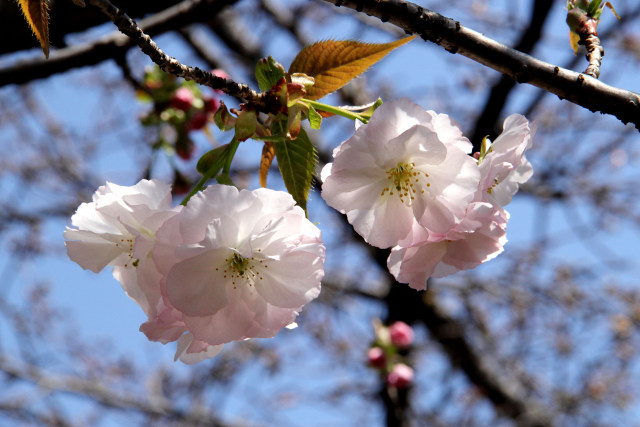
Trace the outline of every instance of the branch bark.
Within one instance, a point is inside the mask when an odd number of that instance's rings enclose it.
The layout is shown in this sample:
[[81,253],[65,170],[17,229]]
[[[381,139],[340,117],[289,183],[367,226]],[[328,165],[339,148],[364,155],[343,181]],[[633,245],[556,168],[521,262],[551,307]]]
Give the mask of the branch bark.
[[401,0],[324,0],[337,6],[344,6],[394,24],[410,34],[418,34],[425,40],[433,42],[443,47],[451,53],[458,53],[508,76],[519,83],[527,83],[549,92],[592,111],[615,116],[624,124],[633,123],[640,131],[640,94],[607,85],[594,78],[544,62],[495,41],[463,26],[458,22],[412,3]]
[[[133,43],[130,38],[116,31],[111,34],[90,43],[53,50],[49,60],[45,60],[41,55],[35,58],[17,61],[12,65],[0,70],[0,87],[9,84],[21,84],[67,71],[74,68],[95,65],[108,59],[122,57],[131,47]],[[206,22],[226,7],[233,4],[238,0],[186,0],[177,4],[140,21],[139,27],[148,35],[152,36],[180,28],[195,22]]]

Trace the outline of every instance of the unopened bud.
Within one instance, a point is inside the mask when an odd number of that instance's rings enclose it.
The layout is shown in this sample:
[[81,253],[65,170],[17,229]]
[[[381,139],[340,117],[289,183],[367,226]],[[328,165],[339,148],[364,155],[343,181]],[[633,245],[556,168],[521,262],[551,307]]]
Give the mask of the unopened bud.
[[401,348],[405,348],[412,344],[414,337],[414,333],[412,328],[407,324],[401,321],[397,321],[389,327],[389,332],[391,341],[396,347]]
[[377,368],[381,368],[385,367],[386,363],[386,359],[385,354],[383,349],[379,347],[371,347],[368,352],[368,356],[369,364],[373,367]]
[[171,100],[171,106],[179,110],[188,111],[192,106],[194,100],[194,96],[190,89],[183,87],[177,89],[173,96]]
[[414,378],[414,372],[412,368],[403,363],[399,363],[394,366],[392,370],[387,376],[387,382],[389,385],[398,389],[402,389],[408,387],[412,382]]

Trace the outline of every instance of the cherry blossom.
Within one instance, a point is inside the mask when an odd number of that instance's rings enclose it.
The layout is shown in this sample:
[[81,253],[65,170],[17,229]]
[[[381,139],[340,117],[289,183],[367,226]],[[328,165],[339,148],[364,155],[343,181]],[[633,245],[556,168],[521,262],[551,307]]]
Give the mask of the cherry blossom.
[[503,131],[489,147],[485,156],[480,160],[479,167],[481,174],[480,188],[483,192],[483,200],[493,200],[501,206],[507,205],[518,190],[519,185],[527,181],[533,174],[532,166],[525,156],[525,151],[530,148],[534,133],[528,120],[522,115],[514,114],[506,118],[503,127]]
[[392,250],[387,263],[390,272],[400,283],[407,283],[413,288],[420,290],[426,290],[426,282],[429,277],[443,277],[461,270],[468,270],[494,258],[501,253],[506,242],[506,226],[509,213],[488,203],[477,202],[470,205],[466,216],[462,222],[448,233],[443,240],[432,242],[425,237],[421,243],[406,247],[402,246],[395,246]]
[[167,222],[157,233],[157,242],[152,251],[153,260],[161,276],[162,310],[140,328],[151,339],[167,343],[187,330],[190,338],[180,338],[177,357],[187,362],[216,353],[220,344],[248,338],[273,337],[281,329],[292,323],[304,305],[319,295],[323,273],[324,252],[319,229],[308,220],[289,194],[266,189],[238,191],[235,187],[214,185],[193,197],[179,216]]
[[64,233],[65,243],[69,257],[83,268],[97,273],[107,265],[130,267],[146,256],[153,245],[156,231],[168,218],[177,214],[181,208],[171,208],[171,189],[169,185],[156,180],[142,180],[135,185],[130,187],[116,185],[108,182],[94,193],[92,203],[82,203],[72,217],[71,222],[76,228],[67,228]]
[[480,175],[476,162],[468,155],[472,146],[449,117],[426,111],[410,101],[404,100],[386,103],[376,110],[368,124],[357,127],[355,134],[334,150],[334,161],[323,168],[321,176],[323,181],[322,196],[329,205],[345,214],[356,231],[371,245],[383,248],[395,245],[409,234],[417,222],[430,232],[444,234],[461,221],[465,214],[466,207],[472,200],[477,192]]

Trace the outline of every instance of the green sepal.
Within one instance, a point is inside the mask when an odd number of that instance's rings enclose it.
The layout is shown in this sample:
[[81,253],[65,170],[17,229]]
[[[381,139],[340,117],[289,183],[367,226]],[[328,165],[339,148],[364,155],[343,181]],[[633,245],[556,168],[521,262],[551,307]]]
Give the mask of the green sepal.
[[245,141],[246,139],[250,138],[255,134],[257,125],[257,115],[255,111],[241,111],[238,115],[235,125],[235,138],[239,141]]
[[316,129],[320,129],[322,121],[322,116],[317,112],[313,106],[309,106],[308,117],[311,128]]
[[276,61],[270,56],[267,58],[262,58],[256,66],[255,73],[257,81],[261,91],[269,91],[281,78],[285,76],[285,70],[283,66]]
[[227,131],[235,128],[237,119],[231,115],[224,102],[220,101],[219,107],[214,116],[214,121],[218,128],[223,131]]
[[198,161],[196,167],[197,171],[201,174],[204,175],[214,166],[220,161],[220,165],[217,170],[221,169],[224,164],[224,160],[226,156],[224,156],[226,150],[229,144],[225,144],[209,151],[202,156]]

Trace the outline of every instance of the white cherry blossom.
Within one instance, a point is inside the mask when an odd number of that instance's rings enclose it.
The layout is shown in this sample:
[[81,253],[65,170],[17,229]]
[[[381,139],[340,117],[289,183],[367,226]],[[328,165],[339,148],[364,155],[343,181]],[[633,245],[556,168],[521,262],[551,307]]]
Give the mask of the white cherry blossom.
[[321,176],[323,181],[322,196],[328,204],[346,215],[356,231],[371,245],[383,248],[393,246],[399,241],[406,238],[417,222],[428,231],[439,234],[445,233],[461,221],[477,190],[480,176],[476,162],[466,154],[472,149],[470,143],[447,116],[424,110],[406,99],[384,104],[374,112],[369,123],[358,127],[353,136],[334,150],[334,161],[323,168]]

